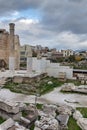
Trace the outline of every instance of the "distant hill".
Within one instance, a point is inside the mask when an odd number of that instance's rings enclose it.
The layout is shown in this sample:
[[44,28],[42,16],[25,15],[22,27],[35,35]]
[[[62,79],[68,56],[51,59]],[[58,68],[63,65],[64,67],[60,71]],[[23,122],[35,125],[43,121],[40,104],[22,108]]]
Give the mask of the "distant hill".
[[75,50],[75,52],[83,52],[87,51],[87,49],[82,49],[78,50]]

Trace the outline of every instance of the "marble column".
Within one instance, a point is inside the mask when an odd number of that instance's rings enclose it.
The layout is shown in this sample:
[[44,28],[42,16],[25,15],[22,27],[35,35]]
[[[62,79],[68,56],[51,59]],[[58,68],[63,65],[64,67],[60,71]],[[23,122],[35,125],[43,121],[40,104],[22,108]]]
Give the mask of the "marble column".
[[32,50],[30,46],[28,47],[27,56],[27,73],[30,73],[28,74],[32,73]]
[[37,58],[37,72],[41,73],[42,71],[42,57],[40,51],[38,49]]
[[14,23],[10,23],[9,26],[10,35],[9,39],[10,37],[9,42],[9,70],[14,72],[15,68],[15,57],[14,50],[15,52],[14,43],[14,33],[15,27],[14,29],[15,25]]
[[42,73],[42,59],[37,59],[37,72]]
[[14,71],[15,69],[15,57],[9,57],[9,69],[10,71]]
[[32,73],[32,57],[27,57],[27,73]]

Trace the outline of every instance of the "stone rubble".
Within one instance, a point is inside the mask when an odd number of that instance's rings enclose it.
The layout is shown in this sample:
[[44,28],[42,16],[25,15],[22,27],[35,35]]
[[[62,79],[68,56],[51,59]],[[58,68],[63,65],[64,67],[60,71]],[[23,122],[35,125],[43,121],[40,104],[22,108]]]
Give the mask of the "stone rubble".
[[4,118],[2,119],[6,119],[11,118],[15,120],[19,120],[21,115],[21,113],[19,109],[19,103],[14,102],[5,100],[3,101],[4,100],[0,100],[0,116]]
[[72,83],[64,83],[64,84],[61,89],[63,91],[67,92],[68,91],[72,91],[76,88],[74,84]]
[[65,114],[59,114],[56,118],[58,121],[60,125],[60,128],[63,129],[68,129],[68,126],[67,126],[69,118],[69,115]]
[[77,110],[73,113],[73,117],[75,120],[79,120],[78,119],[83,117],[81,113]]
[[[19,110],[16,112],[20,111],[24,111],[24,109],[26,113],[28,113],[26,117],[21,117],[20,115],[20,119],[19,123],[15,123],[14,119],[10,118],[5,121],[0,125],[0,129],[3,130],[29,130],[29,129],[31,125],[31,123],[35,124],[34,130],[68,130],[68,126],[67,126],[69,118],[69,117],[73,115],[73,117],[77,122],[77,123],[82,130],[87,130],[87,118],[83,118],[82,114],[77,110],[76,109],[66,105],[53,105],[49,104],[51,105],[45,104],[43,106],[41,110],[37,109],[35,105],[31,104],[27,104],[19,103],[21,104],[17,103],[19,104],[18,107],[20,108],[16,110]],[[8,113],[11,108],[15,110],[17,108],[15,108],[17,104],[9,102],[10,103],[6,102],[0,102],[2,107],[3,107],[3,103],[4,104],[4,108],[3,109],[7,111]],[[5,103],[8,103],[8,105],[6,104]],[[14,112],[13,110],[11,111]],[[10,105],[10,109],[9,108]]]
[[[76,110],[69,106],[65,105],[58,106],[54,105],[49,105],[45,104],[44,106],[43,104],[42,110],[38,110],[38,114],[40,117],[40,119],[37,119],[35,122],[35,126],[34,130],[65,130],[65,129],[67,130],[68,128],[67,123],[68,125],[69,115],[70,117],[73,113],[73,117],[77,122],[77,123],[82,130],[87,130],[87,118],[83,118],[82,114],[77,110]],[[21,123],[19,126],[19,124],[14,122],[13,119],[10,118],[0,125],[0,129],[3,130],[14,130],[12,129],[17,130],[29,130],[29,127],[28,129],[26,128],[29,124],[32,121],[27,118],[21,117],[22,122],[28,125],[24,126],[23,127]],[[26,108],[25,105],[21,104],[21,110],[25,110],[24,109],[28,111],[28,110],[32,111],[30,110],[35,110],[35,106],[31,104],[30,105],[26,105]]]
[[40,111],[37,113],[41,115],[38,115],[41,117],[39,121],[38,119],[35,123],[35,129],[39,130],[37,129],[39,128],[41,130],[59,130],[59,124],[57,120],[55,118],[56,114],[55,110],[56,112],[57,106],[53,105],[49,105],[45,104],[46,105],[43,105],[42,111]]
[[12,120],[14,119],[9,118],[9,119],[5,121],[5,122],[0,125],[0,130],[30,130],[25,128],[26,127],[20,126],[16,121],[16,123]]
[[78,93],[87,94],[87,86],[85,85],[75,86],[74,84],[70,83],[66,83],[62,86],[61,91],[66,92],[73,92]]
[[77,123],[80,127],[82,130],[87,130],[87,118],[79,118],[77,121]]
[[45,104],[44,106],[43,104],[43,112],[48,115],[50,115],[50,114],[55,117],[56,115],[55,110],[56,112],[57,106],[55,105],[49,105]]
[[74,110],[72,107],[65,105],[61,105],[63,106],[59,106],[57,109],[57,112],[61,114],[66,114],[70,116],[71,116],[71,115]]
[[69,117],[72,113],[73,112],[73,108],[65,105],[63,106],[49,105],[45,104],[47,105],[43,105],[43,107],[42,111],[39,111],[38,113],[40,117],[40,120],[37,120],[35,123],[35,129],[33,130],[58,130],[62,129],[60,130],[66,129],[68,128],[67,124],[69,119]]
[[87,118],[83,118],[82,114],[77,110],[75,110],[74,114],[73,112],[73,117],[77,122],[78,126],[83,130],[87,130]]
[[36,127],[40,128],[40,130],[48,130],[46,129],[51,130],[59,130],[59,125],[57,120],[53,117],[47,117],[49,116],[45,117],[41,117],[40,121],[36,121],[35,124]]
[[14,125],[16,123],[10,118],[4,122],[0,125],[0,130],[6,130]]

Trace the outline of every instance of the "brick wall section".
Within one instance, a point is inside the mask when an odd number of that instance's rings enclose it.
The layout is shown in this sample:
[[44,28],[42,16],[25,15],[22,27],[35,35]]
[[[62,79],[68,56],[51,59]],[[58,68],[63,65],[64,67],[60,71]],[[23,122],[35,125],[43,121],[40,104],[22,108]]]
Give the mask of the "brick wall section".
[[14,50],[11,49],[11,37],[9,36],[11,36],[8,32],[7,33],[5,29],[3,32],[3,29],[0,29],[0,59],[3,59],[7,64],[8,67],[9,65],[8,66],[9,62],[9,56],[11,56],[11,53],[13,57],[14,55],[15,59],[15,69],[19,69],[20,61],[20,47],[19,36],[18,35],[14,35]]

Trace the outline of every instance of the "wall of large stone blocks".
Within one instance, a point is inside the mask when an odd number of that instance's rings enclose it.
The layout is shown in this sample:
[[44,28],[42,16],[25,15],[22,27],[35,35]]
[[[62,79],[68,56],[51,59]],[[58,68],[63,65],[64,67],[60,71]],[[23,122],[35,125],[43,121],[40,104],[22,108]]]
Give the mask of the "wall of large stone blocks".
[[63,66],[58,66],[60,67],[48,67],[47,70],[48,75],[51,76],[58,78],[59,76],[60,71],[61,72],[65,72],[66,74],[66,78],[68,79],[72,79],[73,77],[73,69],[72,68],[68,68]]
[[6,54],[5,50],[1,50],[0,48],[0,59],[6,59]]
[[9,57],[12,56],[10,57],[15,57],[15,69],[19,69],[20,63],[20,45],[19,38],[16,34],[14,37],[14,43],[15,47],[14,50],[11,50],[11,47],[10,36],[7,32],[6,34],[2,34],[2,36],[0,38],[0,59],[6,60],[4,61],[7,63],[7,67],[9,67]]
[[6,32],[6,34],[2,34],[0,38],[0,59],[4,59],[7,64],[7,59],[8,55],[7,52],[8,44],[7,46],[8,42],[7,44],[8,35]]
[[32,64],[32,70],[42,73],[45,73],[46,72],[47,62],[45,58],[40,59],[34,58],[33,57]]
[[33,58],[33,61],[32,66],[33,64],[32,68],[34,71],[42,73],[46,73],[49,75],[47,76],[52,76],[58,78],[59,77],[59,73],[61,72],[65,72],[66,74],[66,78],[68,79],[72,79],[73,77],[73,68],[71,68],[68,66],[60,66],[60,64],[58,63],[50,63],[50,61],[45,59],[45,58],[40,59],[38,60],[37,58]]

